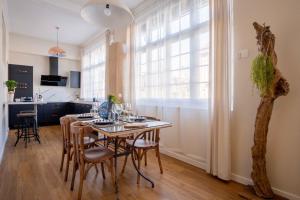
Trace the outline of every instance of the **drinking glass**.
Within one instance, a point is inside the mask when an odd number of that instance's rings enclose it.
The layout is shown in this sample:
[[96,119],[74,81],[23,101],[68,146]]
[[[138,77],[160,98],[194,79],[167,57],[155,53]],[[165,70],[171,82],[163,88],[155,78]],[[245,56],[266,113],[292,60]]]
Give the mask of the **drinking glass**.
[[123,107],[122,104],[114,104],[115,109],[114,109],[117,115],[118,123],[119,121],[120,116],[123,111]]

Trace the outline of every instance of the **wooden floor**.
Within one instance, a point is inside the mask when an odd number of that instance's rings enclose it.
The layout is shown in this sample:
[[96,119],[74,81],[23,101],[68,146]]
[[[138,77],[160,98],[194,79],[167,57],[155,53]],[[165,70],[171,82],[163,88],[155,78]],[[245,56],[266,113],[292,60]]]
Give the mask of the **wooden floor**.
[[[42,127],[40,132],[42,144],[31,142],[26,150],[22,141],[14,148],[15,137],[14,133],[10,132],[3,159],[0,169],[0,200],[17,200],[21,199],[28,200],[59,200],[76,199],[77,195],[78,182],[79,176],[76,177],[75,189],[72,193],[69,189],[70,187],[70,175],[68,182],[63,182],[63,173],[59,173],[59,167],[61,156],[61,138],[59,126],[54,126],[50,127]],[[162,154],[162,161],[164,169],[164,175],[160,174],[156,158],[153,154],[148,156],[148,166],[144,169],[146,174],[150,176],[156,184],[153,190],[149,184],[142,179],[140,185],[136,185],[136,174],[130,161],[128,164],[125,173],[120,176],[120,200],[175,200],[208,200],[229,199],[227,200],[241,199],[238,194],[245,189],[243,186],[234,182],[226,183],[219,180],[207,174],[202,170]],[[114,189],[109,176],[104,181],[100,173],[96,176],[95,170],[91,169],[85,182],[84,183],[82,199],[97,199],[106,200],[115,199]],[[123,159],[120,159],[119,166],[123,163]]]

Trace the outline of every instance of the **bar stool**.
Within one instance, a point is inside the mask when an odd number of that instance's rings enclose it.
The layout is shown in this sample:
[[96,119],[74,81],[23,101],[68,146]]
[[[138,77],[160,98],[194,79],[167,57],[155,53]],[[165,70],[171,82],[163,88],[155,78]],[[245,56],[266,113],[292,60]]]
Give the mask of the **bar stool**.
[[25,148],[27,148],[27,143],[29,143],[31,138],[33,138],[40,143],[40,139],[36,121],[35,119],[36,115],[34,112],[35,111],[21,111],[21,112],[17,114],[17,121],[16,126],[17,130],[16,135],[17,135],[17,139],[15,143],[15,147],[16,146],[21,138],[23,138],[25,142]]

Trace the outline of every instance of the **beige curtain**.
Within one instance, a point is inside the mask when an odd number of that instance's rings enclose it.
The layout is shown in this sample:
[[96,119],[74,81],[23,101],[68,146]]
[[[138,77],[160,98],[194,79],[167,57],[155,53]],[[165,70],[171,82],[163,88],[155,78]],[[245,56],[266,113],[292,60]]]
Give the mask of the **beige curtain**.
[[231,0],[210,0],[211,32],[211,82],[210,86],[211,90],[210,99],[210,118],[211,122],[209,139],[208,144],[208,153],[207,172],[224,180],[230,180],[231,174],[230,129],[231,96],[232,92],[231,91],[231,59],[232,54],[231,51],[232,47],[231,42]]
[[133,108],[135,107],[135,96],[134,79],[135,75],[134,70],[134,24],[131,25],[127,27],[126,38],[126,53],[125,64],[122,71],[123,75],[123,98],[125,102],[128,102],[132,104]]
[[127,44],[127,38],[125,43],[118,41],[113,41],[114,33],[108,30],[106,33],[106,75],[106,96],[109,94],[114,95],[126,101],[127,102],[128,95],[127,88],[128,80],[130,80],[131,73],[130,72],[130,65],[128,62],[131,60],[127,57],[130,56],[130,50]]
[[111,81],[112,79],[110,78],[112,71],[111,73],[110,65],[110,61],[109,63],[110,57],[110,52],[109,54],[110,46],[110,42],[111,34],[112,34],[110,30],[106,30],[105,35],[106,51],[106,58],[105,75],[105,97],[107,97],[111,92]]

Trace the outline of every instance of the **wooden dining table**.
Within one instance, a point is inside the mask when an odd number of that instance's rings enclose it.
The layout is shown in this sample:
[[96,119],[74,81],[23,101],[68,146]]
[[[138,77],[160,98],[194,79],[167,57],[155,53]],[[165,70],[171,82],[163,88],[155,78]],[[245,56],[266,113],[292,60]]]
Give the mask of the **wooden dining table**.
[[76,121],[82,121],[85,125],[89,126],[98,133],[98,138],[100,133],[101,134],[108,138],[112,139],[114,143],[114,159],[115,181],[115,191],[117,195],[119,191],[118,176],[118,157],[127,155],[132,154],[132,159],[133,165],[138,174],[142,176],[145,180],[151,183],[151,187],[154,188],[154,182],[150,178],[145,176],[138,168],[134,160],[134,148],[130,148],[130,151],[125,151],[118,153],[120,147],[119,140],[125,138],[134,136],[134,141],[131,147],[134,147],[136,141],[144,132],[154,130],[159,130],[165,128],[171,127],[172,125],[171,123],[162,121],[152,120],[146,120],[142,122],[145,126],[129,128],[128,129],[126,125],[130,122],[120,122],[108,125],[96,125],[95,122],[100,119],[79,119],[77,115],[72,115]]

